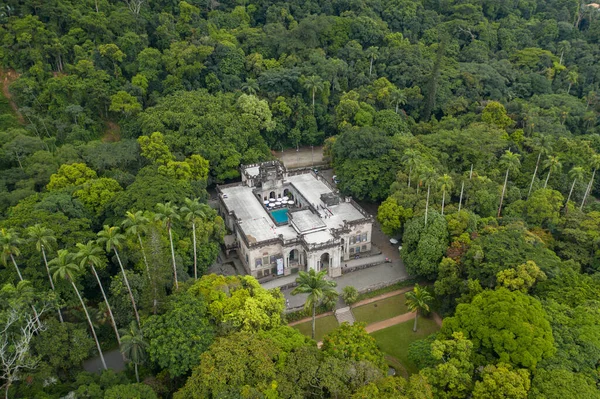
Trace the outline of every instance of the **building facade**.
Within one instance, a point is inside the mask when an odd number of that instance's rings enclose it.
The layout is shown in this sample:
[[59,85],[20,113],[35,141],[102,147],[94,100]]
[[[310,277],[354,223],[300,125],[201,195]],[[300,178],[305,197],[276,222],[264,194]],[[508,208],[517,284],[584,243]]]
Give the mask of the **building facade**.
[[371,237],[373,218],[350,198],[341,198],[336,190],[322,177],[310,170],[288,171],[278,160],[241,166],[242,182],[218,187],[219,197],[219,210],[231,234],[226,239],[228,249],[236,248],[248,273],[257,278],[286,275],[303,270],[327,270],[330,277],[341,276],[343,263],[363,252],[371,251]]

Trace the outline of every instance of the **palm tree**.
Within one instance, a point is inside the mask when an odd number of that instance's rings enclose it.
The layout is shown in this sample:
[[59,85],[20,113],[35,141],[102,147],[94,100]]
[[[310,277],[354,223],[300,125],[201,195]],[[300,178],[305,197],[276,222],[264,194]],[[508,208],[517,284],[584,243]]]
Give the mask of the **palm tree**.
[[165,226],[168,232],[170,243],[171,252],[172,258],[172,263],[174,275],[174,281],[177,290],[179,288],[178,283],[177,272],[177,268],[175,258],[175,254],[172,236],[172,221],[177,220],[181,219],[177,211],[179,209],[170,202],[168,202],[163,204],[159,202],[156,206],[158,211],[155,215],[155,219],[161,221]]
[[406,149],[401,160],[403,163],[409,167],[408,180],[408,188],[411,184],[411,177],[413,169],[417,169],[419,167],[421,160],[421,156],[419,152],[413,149]]
[[205,206],[199,203],[198,199],[192,200],[186,197],[185,202],[185,206],[180,209],[181,212],[184,216],[184,220],[189,223],[191,223],[193,236],[193,244],[194,266],[194,277],[197,281],[197,254],[196,231],[196,223],[202,220],[205,216]]
[[308,272],[300,271],[299,275],[296,279],[297,286],[291,293],[292,295],[303,294],[308,294],[305,306],[306,309],[312,309],[312,338],[315,339],[315,330],[316,308],[326,296],[330,298],[334,295],[333,292],[337,293],[335,289],[337,285],[334,281],[324,280],[327,273],[326,269],[317,273],[314,269],[310,269]]
[[400,105],[404,105],[406,102],[406,95],[403,90],[398,89],[394,89],[390,94],[390,99],[393,105],[394,103],[395,105],[395,113],[397,114],[399,110]]
[[9,257],[17,272],[20,281],[24,281],[22,276],[19,268],[16,262],[15,257],[20,255],[20,251],[18,245],[22,244],[23,240],[19,236],[17,232],[13,229],[8,229],[2,228],[0,231],[0,244],[2,252],[1,254],[2,262],[6,268],[8,261]]
[[325,88],[322,79],[316,75],[311,75],[313,76],[305,77],[304,80],[303,85],[305,89],[311,92],[312,98],[312,104],[313,112],[314,114],[315,102],[315,96],[317,91],[321,91]]
[[78,251],[75,255],[76,259],[80,261],[80,266],[83,270],[87,266],[89,266],[99,286],[104,300],[116,335],[117,341],[120,345],[121,342],[120,335],[109,303],[101,282],[97,273],[96,268],[102,265],[102,260],[99,255],[103,252],[101,248],[97,246],[95,242],[89,240],[86,244],[78,243],[76,244]]
[[[37,251],[42,253],[43,257],[44,264],[46,269],[50,284],[52,290],[55,291],[54,283],[50,273],[46,254],[45,249],[47,247],[49,248],[56,243],[56,239],[53,234],[52,230],[43,226],[40,224],[36,224],[27,228],[27,232],[29,236],[31,242],[35,242],[35,246]],[[59,306],[57,309],[59,317],[60,322],[63,323],[64,322],[61,311]]]
[[509,173],[512,171],[518,171],[520,164],[520,158],[519,154],[513,153],[509,150],[506,150],[502,156],[500,160],[500,164],[502,167],[506,167],[506,173],[500,201],[497,217],[500,218],[502,208],[504,195],[506,191],[506,188],[508,180]]
[[427,186],[427,196],[426,200],[425,219],[425,226],[427,226],[428,216],[428,207],[430,195],[430,189],[432,184],[436,182],[438,177],[434,169],[430,167],[426,167],[423,171],[420,176],[422,180]]
[[441,214],[444,215],[445,196],[446,192],[452,190],[452,189],[454,185],[452,178],[452,177],[447,174],[444,174],[438,178],[438,183],[443,192]]
[[590,164],[593,168],[593,172],[591,178],[589,182],[580,207],[580,210],[582,210],[585,204],[587,197],[591,191],[596,172],[600,167],[600,155],[596,154],[594,154],[590,160]]
[[536,140],[535,144],[538,148],[538,155],[535,168],[530,185],[527,198],[531,193],[533,185],[538,169],[542,154],[543,155],[548,155],[551,151],[553,142],[551,136],[547,135],[541,135]]
[[379,48],[375,46],[370,46],[366,51],[366,55],[370,58],[370,62],[369,75],[370,77],[372,74],[373,65],[374,61],[378,58],[378,52]]
[[256,79],[251,78],[247,78],[245,82],[241,84],[241,89],[251,95],[255,95],[258,92],[259,88],[258,84]]
[[106,371],[107,368],[105,360],[91,319],[84,302],[75,283],[76,276],[80,273],[82,268],[77,264],[72,262],[73,256],[68,251],[63,249],[58,251],[57,256],[49,262],[55,280],[58,278],[65,279],[70,282],[79,300],[84,311],[91,331],[96,344],[103,367]]
[[[15,230],[2,228],[0,232],[1,259],[4,266],[7,267],[9,257],[17,272],[20,281],[24,281],[19,268],[14,257],[20,255],[20,251],[18,247],[23,241]],[[39,326],[43,326],[42,325],[39,319],[38,313],[34,305],[31,305],[34,315]]]
[[126,274],[118,252],[118,247],[120,247],[121,243],[124,239],[123,235],[119,233],[119,227],[114,226],[110,227],[108,225],[104,225],[102,231],[98,232],[99,239],[96,241],[100,244],[105,244],[106,248],[106,252],[110,253],[111,249],[115,254],[122,273],[125,284],[128,291],[138,325],[140,326],[140,320],[135,300]]
[[126,234],[137,237],[143,257],[147,273],[149,278],[150,271],[146,255],[141,236],[141,233],[146,233],[148,228],[149,219],[143,215],[142,211],[138,211],[134,212],[128,211],[126,214],[126,219],[120,224],[125,230]]
[[554,156],[550,156],[544,163],[544,167],[548,169],[548,173],[545,181],[544,188],[547,188],[547,186],[551,173],[560,171],[562,167],[562,165],[558,157]]
[[568,197],[565,203],[565,214],[569,213],[568,212],[568,204],[570,200],[574,187],[577,181],[578,180],[582,180],[584,177],[585,173],[584,168],[576,166],[569,171],[569,177],[574,180],[570,189]]
[[433,298],[426,288],[422,288],[417,283],[414,287],[413,291],[405,293],[406,301],[406,305],[411,312],[415,312],[415,315],[413,331],[416,332],[417,330],[417,321],[419,312],[426,312],[430,311],[429,304],[433,299]]
[[122,341],[120,345],[120,349],[125,358],[132,362],[134,364],[136,380],[139,383],[138,365],[144,362],[146,358],[146,348],[148,344],[143,337],[142,332],[134,322],[131,322],[129,328],[121,331],[122,335]]
[[569,94],[571,89],[572,85],[577,83],[578,81],[579,76],[577,72],[574,70],[570,70],[567,75],[567,80],[569,83],[567,94]]

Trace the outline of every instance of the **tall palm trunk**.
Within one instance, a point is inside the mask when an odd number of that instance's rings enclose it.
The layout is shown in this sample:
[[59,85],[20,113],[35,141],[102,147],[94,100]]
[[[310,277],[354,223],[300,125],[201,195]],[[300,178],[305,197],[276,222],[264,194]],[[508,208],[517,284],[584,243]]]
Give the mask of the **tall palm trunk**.
[[[43,245],[41,245],[41,248],[44,262],[45,266],[52,290],[55,291],[55,287],[50,272],[48,265],[47,258],[45,253],[45,249]],[[64,322],[60,308],[61,307],[57,307],[60,322],[62,323]]]
[[116,336],[119,345],[119,347],[121,343],[120,336],[114,317],[102,284],[100,280],[96,270],[93,264],[91,263],[90,262],[90,266],[95,277],[98,283],[110,317]]
[[412,166],[409,167],[408,182],[408,186],[410,189],[411,184],[411,180]]
[[531,192],[535,177],[537,173],[538,168],[542,153],[540,152],[538,155],[537,161],[536,164],[532,178],[530,185],[530,187],[528,193],[528,198]]
[[[10,257],[15,268],[18,274],[20,282],[21,281],[23,281],[22,274],[21,276],[20,270],[13,255],[11,254],[10,253]],[[32,303],[31,307],[35,316],[37,324],[40,326],[42,326],[38,313],[33,304]]]
[[591,191],[596,171],[598,170],[596,169],[594,169],[592,176],[589,182],[580,207],[580,210],[582,210],[585,204],[587,197]]
[[192,222],[193,236],[193,246],[194,266],[194,277],[196,281],[197,279],[197,256],[196,237],[196,233],[195,222]]
[[312,93],[312,102],[313,114],[314,112],[315,104],[315,100],[316,88],[313,88]]
[[313,303],[312,320],[312,339],[316,338],[315,337],[316,318],[316,302]]
[[373,75],[372,74],[372,71],[374,59],[372,56],[370,62],[369,76]]
[[506,188],[509,173],[509,169],[507,168],[506,174],[501,196],[500,203],[498,211],[497,217],[500,218],[502,208],[503,200]]
[[417,330],[417,325],[418,313],[418,309],[415,313],[415,317],[414,321],[413,332],[416,332]]
[[427,195],[426,203],[425,220],[425,226],[427,225],[428,215],[428,206],[430,194],[430,184],[428,184]]
[[575,183],[576,185],[577,178],[575,178],[571,186],[569,194],[567,200],[565,204],[565,214],[569,213],[568,212],[568,204],[570,200],[574,187]]
[[126,285],[129,295],[134,311],[137,323],[139,328],[141,328],[140,320],[137,308],[130,285],[123,266],[119,255],[117,249],[113,246],[113,250],[116,256]]
[[443,217],[444,213],[445,197],[445,190],[443,190],[442,206],[441,210],[441,214]]
[[548,185],[549,178],[551,174],[551,169],[549,169],[547,177],[545,181],[544,188],[545,190],[547,187],[547,183]]
[[107,366],[96,334],[90,317],[84,302],[74,282],[69,278],[68,278],[72,285],[72,286],[76,293],[86,315],[87,320],[90,328],[98,350],[99,354],[104,370],[107,370]]
[[141,237],[142,236],[138,233],[137,235],[139,242],[145,265],[148,274],[148,278],[150,278],[150,274],[149,267],[145,251]]
[[461,211],[462,202],[464,187],[464,181],[463,179],[461,186],[461,191],[459,201],[458,213],[459,212]]
[[135,374],[136,376],[136,380],[138,384],[140,383],[138,369],[138,364],[136,363],[134,363]]
[[174,248],[173,244],[172,233],[170,225],[169,225],[167,229],[168,229],[170,244],[172,259],[173,270],[174,274],[174,278],[176,289],[180,288],[179,287],[178,285],[177,272]]

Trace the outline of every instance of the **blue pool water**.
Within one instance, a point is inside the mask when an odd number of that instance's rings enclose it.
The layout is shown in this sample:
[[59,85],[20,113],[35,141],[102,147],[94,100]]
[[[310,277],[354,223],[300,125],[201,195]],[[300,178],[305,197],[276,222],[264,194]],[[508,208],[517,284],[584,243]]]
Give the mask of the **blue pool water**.
[[288,209],[278,209],[280,210],[275,210],[270,212],[270,213],[275,221],[279,224],[280,223],[287,223],[288,221]]

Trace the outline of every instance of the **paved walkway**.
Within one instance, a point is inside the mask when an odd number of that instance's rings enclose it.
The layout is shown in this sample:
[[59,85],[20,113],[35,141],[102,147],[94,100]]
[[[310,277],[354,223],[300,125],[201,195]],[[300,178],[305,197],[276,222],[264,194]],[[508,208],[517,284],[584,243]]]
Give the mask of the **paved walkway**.
[[[368,268],[343,275],[334,279],[337,284],[337,290],[340,294],[345,286],[353,286],[360,292],[364,292],[390,285],[400,281],[408,279],[408,275],[404,267],[401,263],[385,263]],[[293,288],[281,290],[288,302],[288,311],[294,311],[300,309],[304,304],[306,300],[307,294],[290,295]],[[262,286],[268,288],[267,283]],[[295,275],[291,281],[295,280]]]
[[355,321],[353,314],[350,308],[351,307],[345,307],[335,311],[335,316],[337,320],[340,325],[345,322],[347,322],[351,325],[353,325]]
[[409,291],[413,289],[413,288],[414,287],[410,286],[398,290],[386,293],[376,297],[365,299],[361,301],[357,302],[352,305],[353,308],[356,307],[369,304],[377,301],[381,300],[398,295],[402,294]]

